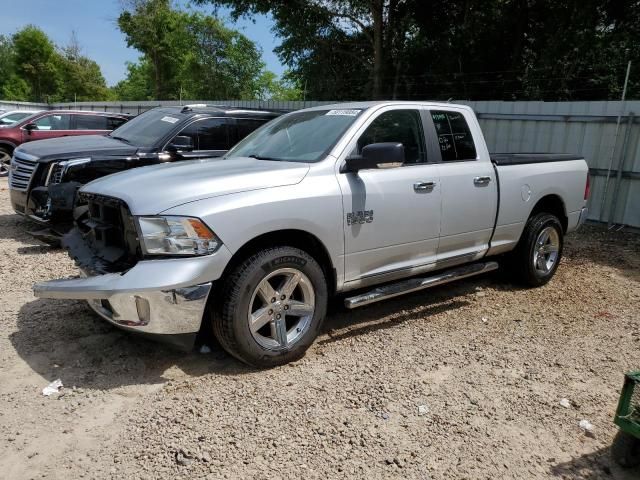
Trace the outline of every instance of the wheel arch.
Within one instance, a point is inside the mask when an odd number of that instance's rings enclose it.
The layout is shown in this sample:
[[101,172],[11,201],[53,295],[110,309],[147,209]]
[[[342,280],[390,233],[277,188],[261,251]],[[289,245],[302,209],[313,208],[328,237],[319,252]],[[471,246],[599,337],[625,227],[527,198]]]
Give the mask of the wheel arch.
[[539,213],[543,212],[552,214],[558,218],[563,228],[563,233],[566,233],[568,226],[568,218],[565,203],[559,195],[555,194],[547,194],[539,199],[530,213],[529,218],[530,218]]
[[324,272],[328,285],[327,285],[330,296],[336,293],[337,277],[337,273],[329,252],[321,240],[315,235],[304,230],[294,229],[284,229],[263,233],[249,240],[238,249],[236,250],[231,259],[225,268],[222,279],[239,264],[250,255],[260,250],[271,247],[280,246],[289,246],[301,249],[313,257],[320,265]]
[[14,153],[13,152],[17,146],[11,142],[4,140],[0,140],[0,148],[8,148],[10,151],[10,153]]

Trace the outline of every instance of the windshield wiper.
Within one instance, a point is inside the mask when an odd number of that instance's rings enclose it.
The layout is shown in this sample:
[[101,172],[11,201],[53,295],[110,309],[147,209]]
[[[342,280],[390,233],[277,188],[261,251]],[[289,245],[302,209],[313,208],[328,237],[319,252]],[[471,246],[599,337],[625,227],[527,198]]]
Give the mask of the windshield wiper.
[[114,139],[119,140],[130,145],[131,145],[131,141],[123,137],[118,136],[114,136],[110,135],[109,136]]
[[250,158],[252,158],[260,160],[277,161],[282,161],[282,159],[278,158],[263,156],[261,156],[256,154],[252,154],[247,156]]

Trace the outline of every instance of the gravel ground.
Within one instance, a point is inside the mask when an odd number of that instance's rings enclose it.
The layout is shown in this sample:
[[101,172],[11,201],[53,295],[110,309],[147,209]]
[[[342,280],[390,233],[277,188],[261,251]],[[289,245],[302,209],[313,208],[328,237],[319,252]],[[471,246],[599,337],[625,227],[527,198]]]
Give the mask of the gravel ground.
[[[32,226],[11,212],[6,179],[0,179],[0,452],[0,476],[9,479],[34,478],[329,478],[494,479],[499,478],[638,479],[640,470],[622,471],[609,460],[609,446],[617,429],[612,422],[624,371],[640,366],[640,235],[608,232],[591,226],[567,238],[565,257],[552,283],[536,290],[516,289],[497,273],[348,312],[334,302],[323,333],[302,361],[268,371],[251,370],[219,351],[186,354],[123,333],[104,323],[81,302],[34,299],[30,289],[34,282],[76,273],[66,253],[43,246],[24,232]],[[58,396],[42,397],[41,388],[59,377],[66,386]],[[594,424],[589,436],[578,425],[583,418]],[[570,399],[569,409],[559,405],[562,398]]]

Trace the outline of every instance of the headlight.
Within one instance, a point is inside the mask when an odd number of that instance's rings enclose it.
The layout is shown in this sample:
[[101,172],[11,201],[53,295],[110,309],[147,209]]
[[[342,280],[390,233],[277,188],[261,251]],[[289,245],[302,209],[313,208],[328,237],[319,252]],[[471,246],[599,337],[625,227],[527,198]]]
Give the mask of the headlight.
[[214,253],[222,244],[219,238],[199,219],[190,217],[168,216],[158,216],[154,217],[138,217],[137,219],[141,234],[141,241],[144,253],[148,255],[204,255]]

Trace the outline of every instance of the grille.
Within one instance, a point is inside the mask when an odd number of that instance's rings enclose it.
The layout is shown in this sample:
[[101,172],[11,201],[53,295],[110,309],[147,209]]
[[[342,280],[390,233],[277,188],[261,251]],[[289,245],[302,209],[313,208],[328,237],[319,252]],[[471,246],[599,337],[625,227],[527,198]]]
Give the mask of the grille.
[[11,167],[10,171],[9,184],[12,189],[23,191],[26,191],[37,165],[36,157],[16,152],[11,161]]
[[77,224],[82,235],[84,244],[92,251],[92,256],[99,261],[100,269],[104,271],[119,272],[130,268],[137,262],[139,251],[137,236],[133,219],[126,204],[119,199],[82,192],[78,198],[79,204],[86,205],[87,213],[77,220]]

